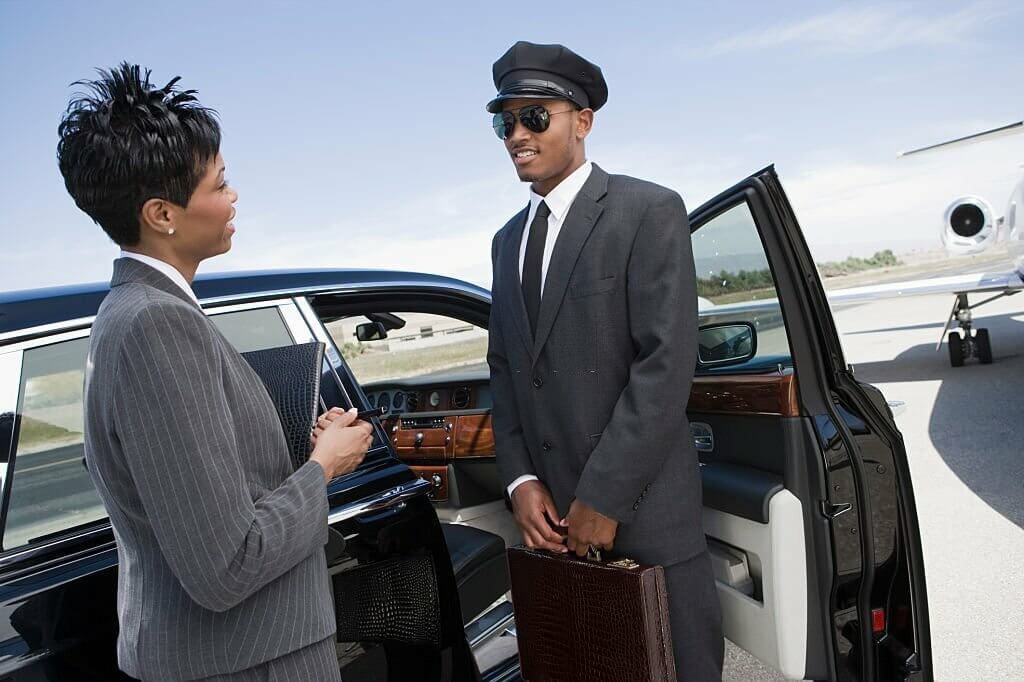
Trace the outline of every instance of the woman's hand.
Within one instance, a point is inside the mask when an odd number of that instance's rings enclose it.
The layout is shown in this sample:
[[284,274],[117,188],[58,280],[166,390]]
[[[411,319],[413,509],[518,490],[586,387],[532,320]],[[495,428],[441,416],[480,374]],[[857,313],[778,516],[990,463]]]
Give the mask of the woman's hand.
[[332,407],[329,411],[319,416],[314,429],[311,434],[311,445],[315,448],[319,436],[323,431],[333,420],[337,419],[346,414],[346,410],[338,407]]
[[327,481],[355,470],[362,461],[373,440],[373,428],[370,423],[363,421],[356,421],[357,410],[342,411],[339,407],[333,409],[319,418],[311,438],[314,447],[310,459],[321,465],[324,470]]

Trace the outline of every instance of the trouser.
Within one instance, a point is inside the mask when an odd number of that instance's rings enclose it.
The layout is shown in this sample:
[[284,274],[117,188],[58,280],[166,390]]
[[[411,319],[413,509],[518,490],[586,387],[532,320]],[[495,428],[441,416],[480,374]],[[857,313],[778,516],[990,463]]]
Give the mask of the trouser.
[[246,670],[205,678],[201,682],[341,682],[334,635],[326,639]]
[[706,551],[690,559],[664,568],[675,659],[678,679],[682,681],[707,682],[721,682],[724,656],[724,644],[720,606],[709,556]]

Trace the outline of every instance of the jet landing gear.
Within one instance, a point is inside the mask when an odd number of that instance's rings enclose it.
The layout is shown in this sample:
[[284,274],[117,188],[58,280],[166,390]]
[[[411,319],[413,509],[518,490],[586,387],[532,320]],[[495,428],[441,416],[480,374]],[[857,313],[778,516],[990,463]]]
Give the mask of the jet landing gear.
[[[968,305],[967,293],[959,293],[943,331],[944,336],[952,321],[956,321],[963,334],[955,331],[949,333],[948,344],[951,366],[956,367],[963,366],[967,358],[977,358],[981,364],[992,364],[992,354],[988,330],[984,328],[972,329],[972,308],[1002,297],[1005,293],[985,300],[972,306]],[[937,348],[941,347],[942,337]]]

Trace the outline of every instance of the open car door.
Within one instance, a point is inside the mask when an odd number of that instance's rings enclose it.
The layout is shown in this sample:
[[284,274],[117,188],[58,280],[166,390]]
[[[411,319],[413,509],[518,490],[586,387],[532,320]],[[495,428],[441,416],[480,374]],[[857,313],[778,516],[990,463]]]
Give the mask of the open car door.
[[752,325],[757,342],[735,363],[718,347],[704,346],[686,411],[702,462],[705,528],[714,565],[727,638],[791,679],[838,680],[932,680],[930,637],[921,546],[914,497],[903,441],[884,398],[875,387],[857,382],[845,362],[837,333],[813,260],[773,167],[765,168],[690,213],[702,328],[721,331],[721,325]]

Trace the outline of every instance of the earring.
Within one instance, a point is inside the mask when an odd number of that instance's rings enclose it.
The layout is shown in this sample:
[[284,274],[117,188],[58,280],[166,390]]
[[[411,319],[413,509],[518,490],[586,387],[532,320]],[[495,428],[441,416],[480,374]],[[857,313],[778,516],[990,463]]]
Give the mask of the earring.
[[170,228],[167,233],[168,235],[172,235],[175,233],[175,229],[174,228]]

